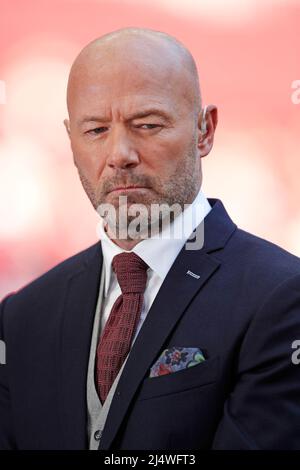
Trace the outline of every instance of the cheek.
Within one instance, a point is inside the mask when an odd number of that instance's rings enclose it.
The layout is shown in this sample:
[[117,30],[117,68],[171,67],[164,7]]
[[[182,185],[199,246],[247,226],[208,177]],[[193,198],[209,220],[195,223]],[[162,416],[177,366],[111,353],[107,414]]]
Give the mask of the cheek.
[[83,144],[82,141],[74,140],[71,145],[74,158],[74,162],[77,167],[87,176],[91,179],[97,179],[102,172],[104,167],[104,160],[101,156],[97,150],[96,146]]
[[145,163],[147,161],[147,165],[162,173],[173,173],[174,169],[177,165],[187,155],[190,145],[190,141],[188,142],[182,136],[164,135],[163,137],[156,140],[155,143],[146,143],[141,149],[141,154]]

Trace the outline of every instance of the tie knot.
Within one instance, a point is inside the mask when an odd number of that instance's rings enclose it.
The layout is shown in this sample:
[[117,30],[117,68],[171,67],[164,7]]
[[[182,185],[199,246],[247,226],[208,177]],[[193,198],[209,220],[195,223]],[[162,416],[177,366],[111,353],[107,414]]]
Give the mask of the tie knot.
[[122,294],[131,293],[144,293],[146,286],[148,265],[136,254],[133,252],[123,252],[113,257],[112,266],[115,273],[122,292]]

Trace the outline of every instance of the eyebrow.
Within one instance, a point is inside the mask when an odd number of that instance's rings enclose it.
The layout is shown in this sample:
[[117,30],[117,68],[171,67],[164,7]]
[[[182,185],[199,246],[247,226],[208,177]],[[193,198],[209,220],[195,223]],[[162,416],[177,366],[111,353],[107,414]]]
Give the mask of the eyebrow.
[[[125,122],[130,121],[137,119],[148,117],[154,115],[154,116],[158,116],[162,118],[167,122],[171,122],[172,120],[168,113],[158,108],[148,108],[146,109],[136,113],[134,113],[127,118]],[[79,122],[79,125],[81,125],[88,122],[107,122],[110,120],[106,117],[102,116],[91,115],[91,116],[86,115],[88,116],[84,116]]]

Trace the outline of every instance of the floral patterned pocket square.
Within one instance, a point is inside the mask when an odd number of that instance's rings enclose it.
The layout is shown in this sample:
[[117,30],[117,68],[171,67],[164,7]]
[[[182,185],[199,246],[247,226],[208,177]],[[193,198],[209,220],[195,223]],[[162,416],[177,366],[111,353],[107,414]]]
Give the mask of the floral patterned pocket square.
[[149,377],[155,377],[172,373],[176,372],[180,370],[194,366],[206,360],[200,348],[192,347],[172,347],[164,350],[158,359],[151,368]]

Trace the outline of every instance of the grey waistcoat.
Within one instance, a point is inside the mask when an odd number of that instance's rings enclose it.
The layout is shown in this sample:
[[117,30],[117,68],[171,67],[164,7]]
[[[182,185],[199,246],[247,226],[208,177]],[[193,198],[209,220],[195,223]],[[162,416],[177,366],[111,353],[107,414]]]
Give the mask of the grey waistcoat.
[[102,270],[98,300],[95,314],[90,352],[88,369],[87,384],[87,411],[88,417],[87,430],[90,450],[97,450],[99,445],[102,433],[114,393],[120,377],[128,357],[128,354],[116,378],[103,405],[100,402],[95,386],[94,376],[95,358],[97,345],[100,332],[102,310],[103,304],[103,297],[105,278],[104,262],[103,261]]

